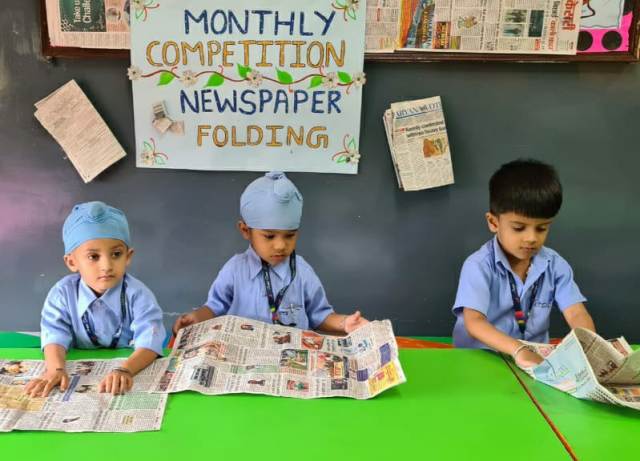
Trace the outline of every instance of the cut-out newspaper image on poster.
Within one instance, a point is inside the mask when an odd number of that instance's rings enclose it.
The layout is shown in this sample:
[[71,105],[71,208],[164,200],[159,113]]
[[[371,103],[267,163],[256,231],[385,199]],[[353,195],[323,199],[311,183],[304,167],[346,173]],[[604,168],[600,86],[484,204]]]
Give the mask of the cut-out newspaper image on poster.
[[343,3],[324,0],[301,2],[289,0],[241,2],[223,0],[213,3],[206,0],[164,0],[142,14],[131,16],[131,66],[127,72],[132,81],[135,124],[137,167],[224,170],[324,172],[354,174],[358,171],[362,86],[366,80],[363,72],[365,15],[365,1]]
[[176,392],[191,390],[210,395],[233,393],[251,393],[302,398],[312,398],[338,396],[360,399],[367,399],[406,381],[398,356],[398,347],[389,321],[374,321],[344,337],[326,336],[313,332],[226,315],[181,329],[175,342],[176,346],[167,360],[165,372],[157,375],[155,392]]

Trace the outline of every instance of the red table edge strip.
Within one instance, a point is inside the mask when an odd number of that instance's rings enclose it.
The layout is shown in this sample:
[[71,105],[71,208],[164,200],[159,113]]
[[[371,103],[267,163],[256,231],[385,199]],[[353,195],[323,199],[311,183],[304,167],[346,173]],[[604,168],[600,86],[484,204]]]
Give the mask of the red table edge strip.
[[518,374],[514,367],[504,355],[501,355],[504,361],[521,386],[529,397],[530,399],[562,444],[573,461],[578,461],[577,455],[575,453],[567,440],[556,425],[553,422],[549,416],[544,410],[541,405]]

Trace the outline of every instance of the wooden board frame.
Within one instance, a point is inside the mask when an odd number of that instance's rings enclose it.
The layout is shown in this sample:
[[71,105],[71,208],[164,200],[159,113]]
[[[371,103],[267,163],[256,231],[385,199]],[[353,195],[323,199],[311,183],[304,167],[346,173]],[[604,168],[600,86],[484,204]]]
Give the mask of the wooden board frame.
[[[441,62],[445,61],[468,62],[545,62],[549,63],[568,62],[638,62],[640,58],[640,0],[636,0],[633,9],[632,21],[629,38],[629,51],[623,52],[591,53],[580,53],[576,55],[506,54],[490,53],[422,52],[424,51],[398,50],[392,52],[370,53],[365,53],[365,61],[376,62],[392,62],[396,63],[411,62]],[[40,0],[41,8],[41,34],[43,55],[48,58],[102,58],[129,59],[129,50],[119,49],[93,49],[73,47],[55,47],[51,45],[47,27],[46,0]]]

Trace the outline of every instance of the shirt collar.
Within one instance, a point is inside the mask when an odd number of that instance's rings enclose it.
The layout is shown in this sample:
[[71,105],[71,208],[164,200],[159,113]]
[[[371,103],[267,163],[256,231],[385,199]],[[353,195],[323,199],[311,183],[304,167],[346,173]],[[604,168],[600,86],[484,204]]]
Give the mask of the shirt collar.
[[[550,255],[546,248],[544,245],[532,259],[531,264],[525,285],[528,285],[530,281],[536,281],[543,272],[545,272],[550,260]],[[509,262],[506,255],[500,245],[496,235],[493,239],[494,261],[497,266],[501,267],[505,271],[509,271],[513,273]]]
[[97,299],[99,299],[106,304],[108,308],[119,314],[121,309],[120,302],[120,296],[124,278],[115,286],[98,297],[95,294],[82,278],[80,278],[78,293],[77,308],[78,315],[81,317],[91,306]]
[[[250,245],[246,252],[248,259],[250,274],[250,278],[253,279],[259,275],[262,270],[262,261],[255,251]],[[275,266],[271,266],[271,271],[275,273],[283,281],[287,276],[289,265],[289,258],[286,258],[283,262]]]

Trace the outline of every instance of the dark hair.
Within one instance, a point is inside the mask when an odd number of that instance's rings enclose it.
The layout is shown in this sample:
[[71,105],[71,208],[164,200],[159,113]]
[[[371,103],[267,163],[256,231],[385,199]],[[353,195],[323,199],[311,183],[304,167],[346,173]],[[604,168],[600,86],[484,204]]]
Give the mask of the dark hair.
[[490,202],[490,211],[495,215],[512,212],[531,218],[553,218],[558,212],[562,203],[562,187],[556,171],[552,166],[533,159],[519,159],[503,165],[494,173],[489,182]]

